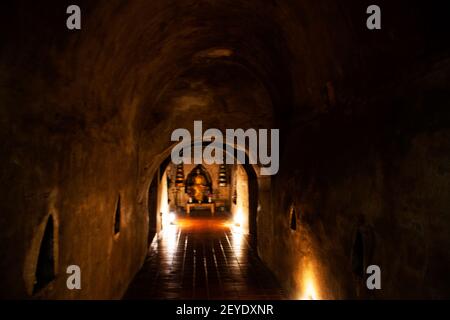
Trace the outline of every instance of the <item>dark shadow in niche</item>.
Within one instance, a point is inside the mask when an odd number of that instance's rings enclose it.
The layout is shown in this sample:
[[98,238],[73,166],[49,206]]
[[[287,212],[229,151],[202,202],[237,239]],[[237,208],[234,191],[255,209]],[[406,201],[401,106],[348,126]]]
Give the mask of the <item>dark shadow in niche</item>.
[[294,207],[292,207],[290,211],[291,212],[290,217],[290,226],[291,230],[297,231],[297,218],[296,211]]
[[116,207],[115,216],[114,230],[114,234],[116,235],[120,232],[121,214],[121,198],[119,194]]
[[49,218],[48,218],[40,248],[36,270],[35,277],[35,282],[33,290],[33,295],[39,291],[48,285],[55,277],[55,268],[54,245],[54,225],[53,218],[50,214]]
[[360,230],[358,230],[356,234],[355,239],[352,250],[352,270],[356,276],[361,277],[365,276],[364,275],[364,245],[363,236]]

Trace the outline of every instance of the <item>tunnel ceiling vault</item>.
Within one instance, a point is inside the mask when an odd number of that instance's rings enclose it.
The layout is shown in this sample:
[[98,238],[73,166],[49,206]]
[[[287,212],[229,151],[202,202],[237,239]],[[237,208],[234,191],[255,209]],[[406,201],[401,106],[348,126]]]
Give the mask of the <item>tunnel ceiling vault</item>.
[[[159,116],[174,112],[171,107],[175,105],[177,111],[183,112],[180,86],[191,86],[191,93],[185,92],[185,101],[194,95],[214,100],[221,97],[222,101],[210,101],[218,104],[216,108],[223,108],[223,102],[239,91],[234,78],[240,71],[239,82],[244,89],[260,83],[265,87],[260,100],[269,96],[279,109],[290,107],[286,92],[290,85],[290,76],[287,66],[283,65],[287,51],[280,28],[275,21],[269,5],[250,1],[184,1],[174,4],[168,1],[133,1],[126,5],[119,5],[116,1],[100,3],[87,14],[84,33],[74,37],[64,55],[71,57],[62,62],[61,70],[74,81],[62,94],[82,88],[79,98],[92,100],[99,105],[91,114],[92,120],[104,118],[112,110],[125,117],[130,116],[136,118],[135,129],[141,130],[153,122],[160,122]],[[213,88],[218,80],[221,88]],[[245,118],[251,119],[252,109]],[[247,105],[238,106],[244,111]],[[159,101],[172,102],[165,105]],[[135,110],[125,112],[124,108]],[[204,86],[196,89],[202,82]],[[256,92],[263,92],[259,87]]]
[[144,117],[147,121],[144,128],[141,132],[140,144],[144,147],[149,144],[155,146],[155,141],[165,142],[164,149],[170,144],[170,136],[172,131],[178,128],[186,128],[192,132],[194,120],[202,120],[204,130],[211,128],[217,128],[223,131],[228,128],[270,128],[274,127],[273,118],[274,111],[270,96],[266,89],[253,74],[238,64],[227,62],[216,62],[196,66],[188,70],[166,88],[155,103],[153,109],[149,106],[147,113]]
[[[305,120],[324,111],[323,91],[329,83],[335,88],[336,99],[347,105],[351,101],[361,102],[361,96],[374,92],[372,85],[386,84],[386,78],[393,79],[394,71],[408,66],[423,44],[423,38],[412,39],[410,31],[418,28],[417,23],[407,25],[392,23],[390,36],[357,33],[364,5],[357,1],[345,7],[329,0],[319,3],[312,1],[230,1],[182,1],[174,2],[165,0],[124,2],[116,1],[80,1],[79,5],[83,8],[83,31],[69,34],[61,25],[60,11],[65,12],[65,5],[56,1],[50,10],[21,1],[17,2],[2,23],[17,25],[14,16],[24,15],[27,27],[19,26],[20,42],[9,36],[11,46],[2,53],[10,65],[9,73],[13,79],[23,71],[20,66],[29,64],[36,58],[50,63],[29,66],[32,85],[24,85],[27,96],[37,96],[47,91],[48,99],[31,100],[32,107],[25,111],[32,118],[42,112],[48,113],[45,120],[39,122],[51,130],[68,134],[65,123],[70,122],[71,132],[95,130],[100,127],[108,133],[114,121],[123,123],[133,136],[141,136],[141,130],[160,120],[158,116],[171,112],[170,105],[158,102],[174,100],[181,90],[170,90],[190,80],[211,82],[225,63],[237,64],[253,75],[244,79],[262,84],[273,105],[274,120],[285,119],[293,112],[305,115]],[[396,15],[401,21],[411,21],[421,9],[402,11],[404,0],[390,7],[391,16]],[[368,74],[372,75],[370,80],[358,81]],[[32,39],[27,30],[36,30]]]

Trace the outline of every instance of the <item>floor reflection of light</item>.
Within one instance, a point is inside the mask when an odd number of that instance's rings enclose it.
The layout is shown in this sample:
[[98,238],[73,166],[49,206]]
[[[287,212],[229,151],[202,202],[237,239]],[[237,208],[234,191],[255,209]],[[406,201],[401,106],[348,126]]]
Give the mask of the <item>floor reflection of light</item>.
[[176,223],[176,216],[173,212],[163,214],[162,220],[163,226],[163,238],[166,250],[168,255],[173,256],[176,252],[178,242],[179,238],[179,229]]
[[166,249],[168,254],[171,256],[176,252],[179,235],[178,229],[176,225],[169,225],[169,226],[164,229],[166,230],[163,230],[163,235]]
[[244,240],[244,236],[242,230],[242,228],[234,225],[232,225],[231,228],[232,235],[231,244],[238,259],[242,258],[242,254],[243,248],[242,248]]

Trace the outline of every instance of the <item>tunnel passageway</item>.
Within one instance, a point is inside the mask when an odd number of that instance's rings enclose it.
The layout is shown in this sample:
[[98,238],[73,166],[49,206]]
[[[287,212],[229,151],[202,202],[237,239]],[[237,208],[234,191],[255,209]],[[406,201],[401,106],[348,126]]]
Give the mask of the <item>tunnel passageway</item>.
[[[0,21],[0,183],[0,299],[73,300],[160,299],[449,299],[450,295],[450,49],[449,1],[379,0],[382,29],[367,28],[369,1],[299,0],[195,0],[75,1],[81,12],[81,30],[67,30],[67,1],[7,0]],[[218,216],[185,216],[192,208],[213,210]],[[367,285],[373,265],[380,268],[378,287]],[[166,218],[178,214],[174,226]],[[78,277],[78,288],[69,283]]]
[[259,259],[249,244],[248,238],[224,216],[211,218],[198,216],[189,218],[180,218],[172,225],[166,226],[160,237],[155,237],[150,248],[148,257],[143,267],[132,282],[124,298],[129,299],[246,299],[250,300],[275,299],[281,299],[285,297],[275,278]]

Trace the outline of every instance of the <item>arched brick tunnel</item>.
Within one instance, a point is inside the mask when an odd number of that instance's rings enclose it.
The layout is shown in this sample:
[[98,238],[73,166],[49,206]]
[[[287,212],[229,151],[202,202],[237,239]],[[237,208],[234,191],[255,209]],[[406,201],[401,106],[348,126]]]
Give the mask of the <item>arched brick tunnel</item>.
[[[23,0],[5,3],[0,20],[0,133],[1,141],[0,288],[2,298],[86,299],[122,299],[149,253],[150,191],[161,187],[160,181],[152,186],[152,180],[163,177],[172,145],[171,134],[177,127],[191,129],[195,120],[202,120],[204,128],[280,129],[280,171],[274,176],[260,176],[257,167],[244,170],[251,191],[248,197],[255,245],[253,253],[276,279],[286,298],[299,299],[312,281],[318,299],[379,298],[449,298],[450,236],[449,197],[450,151],[449,111],[450,91],[449,31],[444,3],[430,5],[425,1],[377,1],[383,12],[383,30],[371,31],[365,26],[369,1],[233,1],[229,0],[76,1],[82,10],[82,30],[68,31],[65,25],[67,1],[32,2]],[[382,290],[369,291],[365,286],[365,267],[375,264],[382,269]],[[76,264],[82,269],[82,290],[68,290],[66,268]],[[51,270],[40,268],[39,261],[43,251],[52,251]],[[46,249],[44,239],[50,235],[52,239]],[[161,231],[155,222],[154,232]]]

